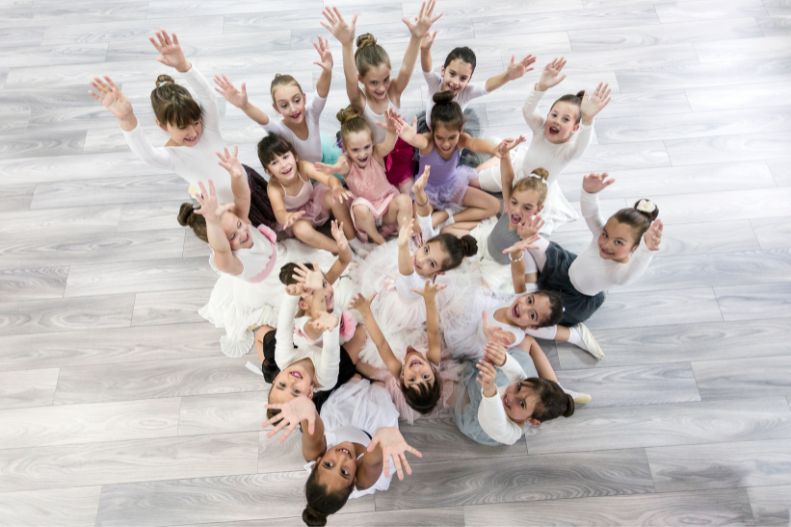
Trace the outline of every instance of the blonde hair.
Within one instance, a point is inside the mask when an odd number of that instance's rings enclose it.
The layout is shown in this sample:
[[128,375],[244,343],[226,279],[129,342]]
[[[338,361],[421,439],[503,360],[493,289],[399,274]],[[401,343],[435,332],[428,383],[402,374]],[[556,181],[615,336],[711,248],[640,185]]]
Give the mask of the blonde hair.
[[356,67],[359,75],[363,78],[371,68],[384,63],[387,67],[391,67],[389,56],[385,50],[378,44],[374,36],[370,33],[365,33],[358,36],[356,42],[357,48],[354,55]]
[[276,73],[272,81],[270,86],[270,90],[273,102],[275,102],[275,90],[281,86],[292,85],[296,86],[304,96],[304,92],[301,87],[301,86],[298,82],[292,75],[286,74],[282,74]]
[[543,205],[547,195],[548,190],[547,181],[549,174],[547,170],[543,168],[536,168],[531,173],[531,174],[515,183],[512,188],[511,193],[526,191],[535,191],[538,195],[539,199],[538,202],[539,206]]
[[346,136],[351,133],[366,130],[373,136],[373,132],[369,124],[362,116],[360,112],[350,105],[338,111],[336,117],[341,124],[340,134],[345,147]]

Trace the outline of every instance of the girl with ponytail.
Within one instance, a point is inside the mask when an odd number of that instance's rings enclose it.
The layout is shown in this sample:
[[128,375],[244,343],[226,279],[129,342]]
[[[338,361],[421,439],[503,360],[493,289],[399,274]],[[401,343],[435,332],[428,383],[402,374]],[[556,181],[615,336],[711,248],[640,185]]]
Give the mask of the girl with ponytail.
[[[127,98],[110,77],[93,78],[91,95],[117,118],[125,139],[131,150],[148,165],[174,172],[189,183],[189,193],[195,196],[198,192],[198,182],[212,180],[216,183],[216,191],[220,203],[233,202],[233,193],[224,170],[218,166],[215,153],[223,151],[226,146],[219,129],[219,116],[210,85],[193,64],[186,59],[176,35],[161,31],[156,33],[156,38],[149,39],[159,53],[157,60],[164,65],[174,68],[189,85],[193,93],[180,85],[169,75],[159,75],[150,97],[157,125],[170,136],[164,147],[153,147],[146,137]],[[244,166],[249,185],[253,190],[248,217],[253,226],[263,225],[272,228],[277,224],[266,191],[266,180],[249,167]]]

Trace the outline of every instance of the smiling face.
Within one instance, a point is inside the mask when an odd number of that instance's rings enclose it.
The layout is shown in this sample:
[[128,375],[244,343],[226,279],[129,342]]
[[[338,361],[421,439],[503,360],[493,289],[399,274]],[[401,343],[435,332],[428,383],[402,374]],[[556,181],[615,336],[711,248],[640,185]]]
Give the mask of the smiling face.
[[448,159],[452,154],[458,145],[462,130],[446,128],[442,123],[437,123],[432,132],[434,146],[443,159]]
[[413,264],[416,273],[423,278],[431,279],[442,271],[444,263],[451,257],[443,248],[442,244],[437,241],[424,243],[413,255]]
[[201,119],[181,128],[175,124],[169,123],[164,124],[158,123],[160,127],[168,133],[170,137],[170,143],[175,146],[181,146],[192,147],[196,145],[202,136],[203,130],[203,124]]
[[237,215],[227,210],[220,218],[220,225],[224,232],[229,242],[231,249],[235,251],[241,248],[252,248],[253,242],[250,232],[250,224],[241,220]]
[[293,363],[286,368],[280,371],[272,382],[269,395],[269,403],[276,404],[282,404],[302,395],[312,398],[313,394],[313,381],[314,371],[311,359],[307,358]]
[[507,322],[512,325],[522,328],[535,328],[539,327],[541,323],[547,320],[551,317],[551,305],[549,300],[545,295],[539,294],[525,294],[517,297],[513,300],[506,313]]
[[388,92],[391,81],[390,75],[391,71],[390,66],[385,63],[381,63],[377,65],[369,67],[365,75],[359,77],[359,81],[363,84],[366,97],[370,98],[377,101],[383,101],[387,99]]
[[407,350],[402,366],[401,375],[405,389],[412,389],[422,384],[427,387],[433,383],[435,379],[435,375],[430,363],[426,358],[424,354],[416,350],[410,346]]
[[544,126],[544,134],[546,138],[550,143],[557,144],[565,143],[571,138],[572,134],[578,130],[580,117],[580,109],[578,105],[565,101],[560,101],[555,103],[548,113]]
[[369,130],[361,130],[359,131],[349,132],[344,135],[343,141],[347,156],[360,168],[365,168],[373,152],[373,142],[371,134]]
[[325,487],[328,494],[336,493],[354,484],[357,469],[356,450],[352,442],[347,441],[328,448],[324,455],[317,460],[317,474],[318,482]]
[[610,218],[603,228],[601,233],[598,238],[599,255],[603,259],[623,263],[627,262],[638,245],[635,241],[635,233],[633,228],[629,225],[620,222],[614,218]]
[[[510,420],[521,424],[531,419],[539,400],[538,395],[529,387],[516,382],[509,385],[506,389],[502,397],[502,401],[507,415]],[[538,422],[533,422],[533,424],[538,424]]]
[[544,205],[540,201],[540,195],[538,191],[532,190],[524,190],[513,192],[510,199],[505,208],[509,218],[509,228],[514,229],[523,221],[528,218],[533,216],[541,211]]
[[265,167],[268,173],[284,186],[290,184],[298,177],[297,170],[297,160],[291,151],[289,151],[281,155],[275,155],[271,161]]
[[455,58],[447,66],[442,68],[442,81],[439,92],[447,90],[452,92],[456,97],[469,83],[473,73],[473,66],[469,63],[460,58]]
[[305,96],[300,87],[294,84],[285,84],[277,87],[274,91],[273,96],[274,101],[273,106],[276,111],[283,117],[286,124],[294,125],[303,123],[305,120]]

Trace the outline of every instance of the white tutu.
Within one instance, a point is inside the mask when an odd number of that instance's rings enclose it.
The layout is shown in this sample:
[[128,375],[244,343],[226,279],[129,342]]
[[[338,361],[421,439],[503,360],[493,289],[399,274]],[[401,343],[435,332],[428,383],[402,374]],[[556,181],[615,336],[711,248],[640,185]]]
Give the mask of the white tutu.
[[279,280],[279,268],[290,262],[309,262],[318,261],[323,269],[328,269],[335,257],[331,253],[307,247],[296,240],[289,239],[277,243],[277,261],[273,270],[263,281],[252,283],[232,275],[220,273],[207,303],[199,310],[199,314],[216,327],[225,329],[225,334],[220,339],[220,346],[222,353],[230,357],[241,357],[250,351],[254,342],[254,330],[262,325],[276,326],[279,308],[285,295],[285,287]]
[[463,302],[455,302],[446,306],[446,311],[442,312],[444,339],[449,355],[458,360],[476,360],[482,356],[485,343],[481,328],[482,322],[482,315],[484,311],[490,312],[502,306],[509,304],[514,296],[513,292],[509,294],[498,293],[484,288],[479,288],[467,291]]
[[509,294],[513,294],[513,283],[509,265],[502,265],[493,259],[488,250],[488,238],[497,221],[486,221],[477,226],[470,233],[476,240],[479,249],[477,259],[484,285],[487,288],[498,293]]

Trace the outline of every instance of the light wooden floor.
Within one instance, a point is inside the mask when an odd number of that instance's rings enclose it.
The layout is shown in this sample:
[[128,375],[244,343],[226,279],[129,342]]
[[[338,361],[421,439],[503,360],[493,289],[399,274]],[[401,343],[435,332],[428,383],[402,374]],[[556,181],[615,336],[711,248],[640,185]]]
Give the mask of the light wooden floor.
[[[410,479],[392,484],[391,491],[351,502],[331,525],[487,525],[788,524],[791,490],[791,1],[787,0],[556,0],[483,2],[442,0],[435,63],[454,45],[471,45],[479,56],[478,80],[502,69],[512,53],[536,53],[541,64],[561,53],[569,62],[564,91],[575,91],[604,79],[617,94],[596,124],[596,142],[562,179],[568,195],[576,197],[582,172],[607,170],[619,180],[603,201],[608,211],[646,195],[658,201],[667,232],[664,249],[642,281],[612,294],[590,323],[608,352],[601,364],[566,346],[548,348],[563,380],[594,395],[594,402],[571,418],[549,423],[516,447],[491,449],[466,442],[449,421],[422,422],[404,432],[425,455]],[[302,462],[293,440],[283,448],[261,436],[263,382],[236,360],[220,355],[216,331],[195,314],[214,282],[204,248],[175,223],[175,214],[185,186],[177,177],[146,167],[129,152],[114,121],[87,96],[89,77],[108,73],[123,84],[144,124],[154,124],[146,99],[159,68],[146,37],[159,27],[175,31],[205,75],[221,72],[248,83],[254,100],[268,107],[268,83],[275,72],[292,72],[307,86],[317,77],[310,39],[321,32],[319,1],[222,0],[4,0],[0,6],[0,525],[280,525],[297,522],[304,504]],[[408,35],[398,18],[416,12],[418,1],[348,0],[341,5],[346,13],[360,12],[359,29],[373,31],[399,66]],[[525,132],[519,109],[535,72],[474,104],[489,135]],[[261,131],[232,108],[222,123],[227,140],[240,143],[250,163]],[[332,95],[323,119],[327,131],[345,97],[338,46],[333,42],[336,60]],[[583,223],[558,231],[556,239],[578,249],[589,238]],[[417,74],[405,96],[405,112],[418,110],[426,92]]]

